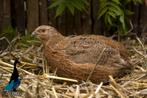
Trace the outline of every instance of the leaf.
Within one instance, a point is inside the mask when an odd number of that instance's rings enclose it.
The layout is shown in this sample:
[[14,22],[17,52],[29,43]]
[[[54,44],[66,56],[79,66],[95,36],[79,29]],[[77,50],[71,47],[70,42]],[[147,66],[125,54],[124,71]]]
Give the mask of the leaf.
[[110,26],[111,24],[112,26],[112,19],[110,15],[108,13],[107,15],[107,20]]
[[128,4],[130,4],[132,2],[139,4],[144,0],[123,0],[125,1],[119,0],[99,0],[99,8],[100,6],[98,13],[98,17],[99,21],[101,18],[104,22],[104,27],[105,25],[108,31],[111,30],[114,32],[119,32],[119,34],[123,35],[124,33],[125,35],[128,29],[127,26],[128,26],[127,24],[129,17],[127,16],[134,14],[128,9],[126,8],[128,8]]
[[99,0],[99,4],[100,2],[99,6],[101,7],[98,8],[102,8],[106,6],[108,2],[107,1],[109,0]]
[[121,13],[123,12],[119,5],[116,4],[111,2],[110,1],[109,5],[114,8]]
[[56,17],[60,15],[64,12],[66,8],[70,11],[70,13],[74,14],[75,9],[79,10],[80,11],[86,10],[85,9],[86,5],[88,5],[88,4],[87,0],[53,0],[55,1],[51,1],[53,2],[49,7],[49,9],[56,8]]
[[108,8],[109,3],[107,1],[106,3],[102,2],[102,4],[100,4],[99,12],[103,10],[105,9],[103,8],[105,8],[109,9]]
[[62,14],[65,9],[65,5],[60,5],[57,9],[56,13],[56,17]]
[[53,2],[49,7],[49,9],[56,7],[62,3],[64,1],[60,0],[57,0]]
[[126,16],[127,15],[132,15],[135,14],[131,11],[127,9],[125,11]]
[[117,4],[121,4],[119,0],[111,0]]
[[121,15],[119,19],[122,25],[123,30],[127,30],[126,29],[125,23],[124,16],[123,14],[122,17]]
[[69,5],[67,5],[67,7],[72,14],[73,16],[74,14],[74,7]]
[[115,19],[116,19],[117,14],[113,13],[115,12],[109,11],[108,10],[108,14]]
[[120,16],[122,13],[113,7],[109,7],[109,11],[115,12],[114,13],[118,16]]
[[107,26],[111,26],[109,25],[108,25],[107,16],[105,14],[104,21],[105,25]]
[[73,2],[71,2],[73,6],[77,9],[81,11],[84,9],[84,4],[80,2],[77,2],[80,0],[73,0]]
[[107,8],[105,8],[102,10],[101,11],[99,14],[97,19],[99,19],[107,12]]

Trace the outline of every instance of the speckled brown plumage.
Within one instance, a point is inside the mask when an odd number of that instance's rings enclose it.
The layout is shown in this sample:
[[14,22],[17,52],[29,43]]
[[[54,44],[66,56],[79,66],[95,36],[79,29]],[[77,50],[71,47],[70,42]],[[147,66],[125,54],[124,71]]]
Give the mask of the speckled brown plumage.
[[[90,78],[91,81],[96,83],[102,81],[107,81],[108,79],[108,75],[119,76],[123,75],[126,71],[130,70],[132,66],[130,65],[128,57],[127,52],[123,45],[106,37],[102,36],[94,35],[88,35],[72,36],[66,37],[62,35],[53,27],[43,25],[45,26],[40,26],[34,30],[33,35],[35,35],[43,42],[44,46],[44,54],[48,62],[52,67],[52,69],[58,68],[57,69],[57,75],[60,76],[69,78],[73,78],[79,80],[86,80],[90,73],[96,65],[96,67],[91,77]],[[103,55],[98,59],[101,53]],[[102,52],[103,50],[104,49],[105,49],[103,53]]]

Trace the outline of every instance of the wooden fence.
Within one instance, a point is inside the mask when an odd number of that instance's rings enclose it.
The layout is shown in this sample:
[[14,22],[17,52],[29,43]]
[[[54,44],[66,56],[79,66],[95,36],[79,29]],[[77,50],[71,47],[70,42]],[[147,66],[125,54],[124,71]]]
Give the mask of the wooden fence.
[[[28,32],[32,32],[33,29],[40,25],[46,24],[55,26],[59,31],[66,35],[73,34],[84,34],[82,33],[91,34],[91,33],[98,34],[102,34],[103,30],[104,32],[104,27],[101,25],[104,23],[102,23],[96,19],[97,15],[98,5],[98,0],[90,0],[90,6],[87,12],[80,12],[76,11],[74,16],[67,12],[63,13],[63,15],[59,17],[55,18],[55,9],[49,10],[48,7],[50,3],[49,0],[0,0],[0,31],[2,31],[5,27],[10,26],[11,26],[17,30],[19,32],[23,34],[27,29]],[[133,26],[133,31],[136,33],[140,34],[140,32],[146,32],[147,30],[147,6],[143,5],[139,5],[133,6],[135,5],[130,5],[130,6],[135,13],[134,14],[132,18]]]

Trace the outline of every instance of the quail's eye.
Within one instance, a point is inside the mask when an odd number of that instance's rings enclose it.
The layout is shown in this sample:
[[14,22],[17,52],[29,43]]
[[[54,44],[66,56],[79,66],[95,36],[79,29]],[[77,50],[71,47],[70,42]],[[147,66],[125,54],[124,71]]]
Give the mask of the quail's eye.
[[42,31],[41,29],[41,32],[45,32],[44,28]]

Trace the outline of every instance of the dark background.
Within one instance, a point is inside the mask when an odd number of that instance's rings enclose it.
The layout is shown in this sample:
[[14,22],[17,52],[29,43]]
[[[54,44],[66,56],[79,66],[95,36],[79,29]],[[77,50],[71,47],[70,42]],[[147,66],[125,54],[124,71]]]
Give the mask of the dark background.
[[[49,10],[48,7],[50,3],[49,0],[0,0],[0,31],[1,31],[7,27],[10,26],[17,30],[17,32],[21,33],[23,35],[25,31],[30,32],[31,32],[38,26],[44,24],[46,24],[54,26],[61,32],[65,35],[74,34],[97,34],[108,35],[103,33],[105,30],[105,28],[101,25],[104,24],[100,21],[97,21],[97,12],[99,7],[98,2],[98,0],[92,0],[88,2],[90,2],[90,6],[88,10],[85,12],[81,12],[77,11],[76,10],[75,15],[70,14],[68,11],[66,11],[60,16],[56,18],[55,17],[55,9]],[[129,6],[134,12],[133,16],[131,17],[133,25],[133,30],[132,32],[136,34],[141,35],[141,33],[145,33],[147,30],[147,6],[144,4],[140,5],[136,5],[130,4],[130,6]]]

